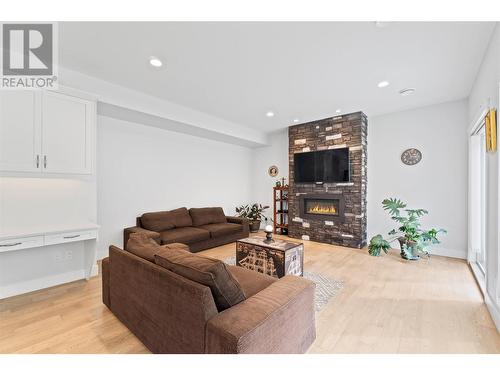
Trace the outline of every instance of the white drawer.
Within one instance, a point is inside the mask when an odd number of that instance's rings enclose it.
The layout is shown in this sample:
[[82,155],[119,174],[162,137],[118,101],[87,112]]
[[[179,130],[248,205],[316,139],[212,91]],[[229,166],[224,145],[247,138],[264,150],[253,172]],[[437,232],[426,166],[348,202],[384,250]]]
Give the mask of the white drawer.
[[82,231],[78,231],[59,233],[54,234],[46,235],[44,241],[45,245],[51,245],[72,242],[93,239],[97,238],[97,230],[86,230]]
[[24,237],[14,238],[6,240],[0,240],[0,252],[19,250],[23,249],[36,247],[40,247],[44,245],[44,240],[43,236],[34,236],[30,237]]

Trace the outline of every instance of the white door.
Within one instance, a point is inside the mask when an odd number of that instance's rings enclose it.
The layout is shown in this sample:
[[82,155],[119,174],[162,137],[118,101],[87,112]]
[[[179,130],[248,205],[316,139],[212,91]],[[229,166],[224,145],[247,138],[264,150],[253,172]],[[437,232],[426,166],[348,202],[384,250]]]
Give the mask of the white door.
[[475,274],[480,284],[484,285],[486,273],[486,216],[487,208],[486,204],[487,169],[486,151],[485,130],[485,122],[481,121],[471,135],[469,143],[469,250],[468,259]]
[[40,110],[40,93],[33,91],[25,90],[13,91],[0,91],[0,171],[39,172],[41,169],[41,133]]
[[91,173],[92,151],[91,139],[93,111],[93,103],[87,100],[59,93],[44,92],[42,102],[42,138],[43,170],[48,173],[86,174]]
[[486,194],[487,194],[486,185],[487,181],[486,176],[487,176],[486,163],[486,145],[485,126],[482,126],[478,134],[480,146],[478,151],[480,160],[479,165],[478,181],[477,181],[480,199],[480,202],[478,220],[480,224],[480,242],[479,240],[480,247],[476,254],[476,261],[481,271],[485,274],[486,272],[486,227],[487,223],[486,214],[486,203],[487,199]]

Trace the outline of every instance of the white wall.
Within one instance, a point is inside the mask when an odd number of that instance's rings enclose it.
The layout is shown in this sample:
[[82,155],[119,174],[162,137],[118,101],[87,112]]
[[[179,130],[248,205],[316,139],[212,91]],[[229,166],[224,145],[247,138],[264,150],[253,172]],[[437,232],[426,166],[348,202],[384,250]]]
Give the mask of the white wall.
[[[252,202],[260,203],[271,207],[265,212],[266,216],[272,219],[273,213],[272,209],[273,201],[273,188],[277,180],[281,180],[282,176],[286,178],[286,183],[288,183],[288,169],[289,165],[288,158],[288,128],[273,133],[268,136],[270,146],[257,148],[252,150],[252,168],[251,173],[252,185],[251,198]],[[274,177],[269,176],[268,170],[271,165],[276,165],[279,171],[278,176]]]
[[11,177],[1,176],[0,181],[0,232],[5,234],[9,233],[28,232],[32,229],[36,231],[42,228],[55,228],[63,226],[91,223],[96,221],[96,211],[95,196],[96,192],[95,181],[92,177],[72,178],[32,177]]
[[[500,331],[500,282],[499,278],[500,268],[499,253],[500,249],[499,236],[500,229],[499,222],[499,178],[500,172],[499,151],[487,154],[487,213],[486,244],[487,248],[486,257],[487,266],[486,274],[487,304],[498,328]],[[490,107],[499,108],[500,60],[500,26],[497,24],[488,48],[472,89],[469,99],[469,124],[476,120],[482,109]]]
[[81,241],[71,243],[4,252],[0,254],[0,298],[7,297],[36,290],[71,281],[85,278],[84,259],[84,246]]
[[122,245],[123,228],[135,225],[135,218],[145,212],[171,209],[182,207],[222,206],[226,214],[234,214],[235,206],[249,202],[251,187],[251,150],[243,147],[172,132],[102,116],[98,116],[97,130],[97,162],[98,222],[101,226],[98,258],[106,256],[109,244]]
[[[436,254],[466,258],[467,236],[467,145],[466,129],[468,124],[467,102],[463,100],[370,118],[368,128],[368,238],[379,233],[384,235],[396,225],[382,208],[381,203],[384,198],[395,197],[407,202],[410,208],[425,208],[430,212],[423,220],[423,227],[445,228],[449,233],[443,237],[442,243],[431,251]],[[421,162],[413,166],[407,166],[402,163],[400,157],[404,150],[413,147],[419,149],[423,155]]]

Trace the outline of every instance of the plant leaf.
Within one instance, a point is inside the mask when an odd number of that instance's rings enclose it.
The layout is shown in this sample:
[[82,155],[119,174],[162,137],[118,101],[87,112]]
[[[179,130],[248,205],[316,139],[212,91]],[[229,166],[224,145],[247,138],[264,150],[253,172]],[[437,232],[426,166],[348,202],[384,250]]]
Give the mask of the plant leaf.
[[379,256],[382,250],[386,253],[387,253],[390,248],[390,246],[389,242],[384,239],[380,234],[378,234],[371,239],[368,248],[369,254],[373,256]]
[[394,198],[387,198],[389,199],[384,199],[382,203],[383,207],[383,209],[389,211],[390,215],[393,216],[400,216],[400,211],[398,210],[405,208],[406,204],[401,201],[400,199]]
[[405,211],[411,216],[420,217],[426,214],[428,214],[428,211],[424,209],[406,209]]

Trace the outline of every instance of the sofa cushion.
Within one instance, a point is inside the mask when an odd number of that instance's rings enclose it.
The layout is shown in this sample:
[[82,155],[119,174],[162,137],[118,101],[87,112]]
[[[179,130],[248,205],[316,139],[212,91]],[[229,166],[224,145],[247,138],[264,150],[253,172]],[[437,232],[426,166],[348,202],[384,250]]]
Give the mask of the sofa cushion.
[[135,255],[147,260],[154,262],[154,255],[163,248],[154,240],[146,235],[142,233],[132,233],[129,238],[127,243],[126,250]]
[[245,300],[245,295],[239,284],[229,271],[226,264],[219,260],[206,257],[177,249],[165,249],[155,254],[155,263],[173,272],[190,280],[209,287],[214,298],[218,311],[222,311]]
[[167,230],[175,228],[192,226],[193,225],[191,217],[186,207],[182,207],[174,210],[166,211],[154,212],[146,213],[141,216],[141,224],[143,228],[153,231],[157,232],[161,232]]
[[256,294],[278,280],[278,279],[264,274],[241,267],[237,266],[228,266],[228,270],[232,275],[238,282],[242,289],[246,298],[248,298]]
[[217,223],[213,224],[208,224],[199,226],[198,228],[204,229],[210,232],[211,237],[215,238],[224,236],[229,235],[243,231],[243,226],[239,224],[229,223]]
[[190,249],[188,245],[181,243],[170,243],[168,244],[162,245],[160,246],[164,249],[170,249],[183,250],[189,252],[190,252]]
[[194,226],[199,226],[208,224],[221,223],[226,223],[227,221],[223,209],[220,207],[208,207],[204,208],[192,208],[188,211],[192,219]]
[[183,243],[188,245],[192,243],[198,242],[210,239],[210,232],[206,230],[198,228],[190,227],[184,227],[182,228],[177,228],[161,232],[160,235],[160,239],[162,244],[167,244],[177,242]]

